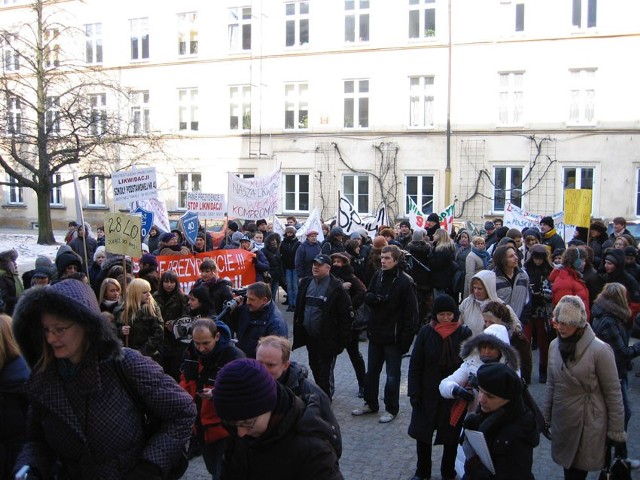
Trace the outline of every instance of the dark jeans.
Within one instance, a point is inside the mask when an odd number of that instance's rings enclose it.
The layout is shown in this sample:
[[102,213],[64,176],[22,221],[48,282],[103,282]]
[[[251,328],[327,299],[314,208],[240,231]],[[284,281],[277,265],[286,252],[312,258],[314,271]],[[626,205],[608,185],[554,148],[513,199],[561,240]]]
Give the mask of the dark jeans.
[[368,365],[365,384],[364,401],[376,412],[379,408],[379,403],[378,399],[380,375],[384,364],[386,363],[386,374],[387,376],[384,391],[384,396],[385,410],[392,415],[396,415],[399,411],[399,402],[401,371],[401,364],[402,356],[399,346],[395,345],[378,345],[370,341],[368,349]]
[[278,298],[279,288],[280,285],[278,280],[272,280],[270,284],[272,296],[272,300],[276,303]]
[[365,379],[366,371],[364,360],[362,355],[359,349],[359,332],[353,332],[351,341],[346,349],[348,354],[356,376],[359,387],[364,387],[365,383]]
[[309,363],[315,382],[327,395],[331,400],[334,392],[334,369],[336,360],[336,356],[329,353],[321,340],[308,336],[307,339],[307,347]]
[[625,431],[627,430],[627,426],[632,413],[630,406],[628,388],[628,378],[620,379],[622,397],[624,410],[624,419]]
[[286,269],[285,272],[285,278],[287,289],[287,296],[288,302],[290,306],[295,306],[298,289],[298,278],[297,273],[295,269]]
[[564,479],[567,480],[585,480],[587,476],[588,472],[574,468],[569,468],[571,469],[564,469]]
[[[431,478],[432,460],[432,441],[425,442],[417,440],[417,465],[415,475],[422,478]],[[457,444],[445,444],[443,447],[443,454],[441,460],[441,475],[443,479],[453,479],[456,477],[455,462],[457,451]]]
[[202,445],[202,454],[207,470],[212,476],[212,480],[220,480],[222,460],[227,441],[225,438],[220,440]]

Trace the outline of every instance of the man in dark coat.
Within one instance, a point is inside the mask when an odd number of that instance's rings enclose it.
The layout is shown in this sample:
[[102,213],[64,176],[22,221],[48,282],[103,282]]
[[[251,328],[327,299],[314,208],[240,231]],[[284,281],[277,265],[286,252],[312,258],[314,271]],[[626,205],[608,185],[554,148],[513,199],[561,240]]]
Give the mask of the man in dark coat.
[[337,355],[347,346],[351,338],[351,326],[354,316],[350,297],[340,281],[330,274],[332,262],[328,255],[320,254],[313,260],[312,276],[303,279],[299,287],[294,316],[294,349],[306,345],[309,357],[309,364],[316,382],[331,399],[333,394],[333,371]]
[[315,230],[308,230],[306,233],[306,240],[302,242],[296,252],[295,261],[295,265],[298,281],[300,282],[303,278],[311,276],[313,262],[317,255],[321,254],[321,247],[317,239],[319,233]]
[[229,281],[219,278],[217,265],[212,259],[206,259],[199,266],[201,277],[193,284],[192,291],[201,286],[206,287],[209,291],[209,297],[213,305],[216,314],[220,314],[224,308],[227,302],[233,299],[233,295]]
[[296,238],[296,229],[292,226],[286,226],[284,237],[280,246],[280,251],[285,278],[284,282],[286,286],[287,294],[287,302],[282,304],[288,304],[287,311],[295,311],[295,303],[298,287],[298,279],[295,262],[296,257],[296,253],[300,245],[300,241]]
[[140,269],[137,277],[148,281],[151,287],[151,295],[158,291],[160,284],[160,275],[158,271],[158,265],[157,258],[153,255],[149,253],[146,253],[142,255],[140,262]]
[[386,363],[387,378],[384,391],[385,413],[379,419],[380,423],[390,423],[398,413],[401,376],[401,363],[402,355],[408,352],[418,327],[418,309],[414,283],[410,276],[399,267],[401,251],[395,244],[382,248],[381,258],[382,268],[374,274],[364,300],[371,308],[372,314],[368,329],[369,344],[368,353],[368,364],[364,394],[365,406],[351,411],[354,416],[376,413],[379,409],[379,383],[382,366]]
[[540,229],[542,233],[542,244],[546,246],[550,253],[552,253],[557,249],[564,249],[566,248],[564,240],[562,238],[556,231],[553,218],[549,216],[545,216],[540,221]]
[[338,463],[338,456],[332,445],[332,438],[336,433],[333,425],[323,419],[316,395],[309,395],[302,399],[296,396],[290,389],[275,381],[264,366],[252,359],[239,359],[228,364],[218,373],[213,394],[213,401],[219,415],[230,429],[231,437],[224,458],[222,478],[252,480],[285,480],[308,479],[343,480]]

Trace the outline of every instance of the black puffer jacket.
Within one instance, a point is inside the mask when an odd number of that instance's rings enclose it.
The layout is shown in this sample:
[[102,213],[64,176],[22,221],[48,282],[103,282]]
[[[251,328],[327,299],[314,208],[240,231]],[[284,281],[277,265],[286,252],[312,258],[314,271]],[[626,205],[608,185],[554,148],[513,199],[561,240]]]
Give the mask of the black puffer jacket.
[[[269,264],[269,268],[268,271],[271,276],[272,280],[281,283],[284,281],[284,272],[283,263],[280,252],[280,235],[276,233],[271,233],[265,238],[264,245],[265,245],[262,251],[266,258]],[[275,246],[270,244],[275,241]]]
[[280,245],[280,251],[282,260],[283,268],[289,270],[295,270],[295,260],[296,252],[300,245],[300,242],[295,235],[290,237],[285,235]]
[[431,287],[431,276],[429,271],[427,270],[429,262],[430,246],[426,241],[413,241],[408,244],[407,249],[416,261],[413,262],[413,265],[410,273],[418,289],[425,289]]

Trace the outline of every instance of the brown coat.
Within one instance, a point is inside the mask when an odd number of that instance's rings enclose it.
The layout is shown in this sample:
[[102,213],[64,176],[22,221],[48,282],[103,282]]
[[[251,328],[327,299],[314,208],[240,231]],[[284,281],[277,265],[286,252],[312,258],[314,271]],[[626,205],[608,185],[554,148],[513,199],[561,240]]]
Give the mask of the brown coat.
[[609,345],[597,339],[591,327],[587,324],[583,335],[576,345],[575,361],[564,364],[559,352],[558,339],[552,341],[549,351],[548,376],[546,395],[542,410],[546,421],[551,424],[552,444],[552,457],[555,462],[565,468],[572,467],[587,471],[600,470],[604,465],[606,436],[619,441],[624,440],[624,413],[620,385],[616,368],[614,355]]

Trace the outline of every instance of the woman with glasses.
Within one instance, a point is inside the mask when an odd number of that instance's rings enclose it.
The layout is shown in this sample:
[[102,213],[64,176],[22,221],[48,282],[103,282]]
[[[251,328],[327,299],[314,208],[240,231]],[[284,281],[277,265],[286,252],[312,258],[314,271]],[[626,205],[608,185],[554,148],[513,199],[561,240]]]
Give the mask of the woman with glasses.
[[[69,279],[46,288],[32,289],[24,295],[15,310],[13,327],[16,339],[32,372],[27,387],[30,406],[27,430],[27,444],[19,456],[14,471],[26,465],[35,478],[50,478],[87,479],[159,479],[164,478],[180,456],[181,450],[188,439],[195,414],[195,408],[190,397],[151,360],[130,349],[123,349],[108,323],[101,314],[95,295],[88,285]],[[143,426],[141,411],[144,407],[160,420],[160,425],[155,434],[147,439]],[[129,384],[146,405],[135,404],[118,374],[118,361]]]

